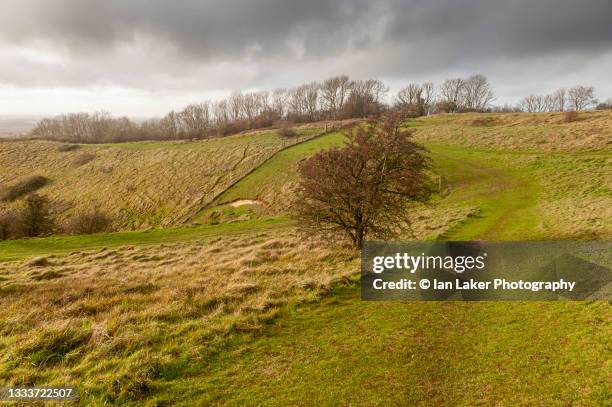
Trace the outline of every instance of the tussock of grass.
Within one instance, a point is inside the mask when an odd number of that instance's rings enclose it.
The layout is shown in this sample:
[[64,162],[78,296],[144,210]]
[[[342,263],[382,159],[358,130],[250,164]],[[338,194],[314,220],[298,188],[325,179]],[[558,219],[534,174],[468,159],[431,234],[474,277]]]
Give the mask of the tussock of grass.
[[24,343],[15,350],[16,358],[15,363],[26,363],[38,368],[50,367],[59,362],[70,362],[72,358],[77,356],[79,348],[88,342],[91,335],[91,330],[84,327],[68,323],[62,323],[58,326],[42,326],[37,334],[29,336]]
[[80,148],[80,146],[76,144],[62,144],[57,147],[57,151],[62,152],[74,151]]
[[[166,376],[172,376],[172,361],[178,358],[195,365],[203,363],[235,335],[258,331],[277,315],[282,307],[316,299],[334,284],[356,274],[358,254],[351,249],[337,250],[326,248],[321,242],[304,240],[290,231],[270,235],[254,234],[242,237],[219,239],[206,243],[185,243],[137,248],[131,247],[58,256],[42,270],[31,262],[0,263],[0,274],[8,278],[0,283],[0,320],[9,322],[0,326],[0,348],[11,348],[15,351],[0,357],[0,380],[14,385],[23,384],[26,377],[39,384],[63,380],[81,385],[87,397],[115,402],[140,400],[163,383]],[[96,372],[97,381],[86,380],[88,372]],[[24,309],[45,311],[24,313]],[[316,259],[327,258],[323,265]],[[9,321],[21,321],[15,326]]]
[[29,267],[45,267],[51,265],[51,263],[47,257],[42,256],[40,257],[35,257],[26,261],[26,266]]
[[87,152],[81,154],[77,156],[72,160],[72,164],[76,167],[78,167],[86,164],[92,161],[97,157],[94,153]]

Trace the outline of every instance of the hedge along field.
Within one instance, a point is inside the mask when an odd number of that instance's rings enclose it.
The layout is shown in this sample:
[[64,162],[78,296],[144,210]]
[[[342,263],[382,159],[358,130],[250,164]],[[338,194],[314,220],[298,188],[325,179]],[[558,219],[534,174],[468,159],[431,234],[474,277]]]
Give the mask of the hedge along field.
[[273,132],[261,132],[202,141],[184,142],[147,142],[103,145],[79,145],[75,148],[67,148],[64,144],[42,141],[15,141],[0,143],[0,186],[10,187],[31,176],[44,176],[49,182],[37,191],[49,197],[61,220],[95,204],[115,218],[121,229],[129,229],[177,224],[190,217],[191,211],[197,210],[215,196],[281,149],[319,132],[316,128],[299,131],[301,137],[282,139]]

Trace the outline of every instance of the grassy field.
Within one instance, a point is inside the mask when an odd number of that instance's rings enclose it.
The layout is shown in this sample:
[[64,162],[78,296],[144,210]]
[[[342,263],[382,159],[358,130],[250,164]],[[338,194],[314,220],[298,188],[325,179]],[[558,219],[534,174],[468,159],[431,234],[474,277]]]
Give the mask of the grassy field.
[[[2,262],[19,260],[39,254],[50,255],[56,255],[67,254],[74,251],[98,250],[102,248],[114,248],[127,245],[145,246],[165,243],[188,242],[209,237],[228,236],[257,233],[272,229],[279,230],[295,225],[291,220],[285,217],[277,217],[211,226],[207,225],[137,231],[93,234],[91,235],[61,236],[27,239],[0,241],[0,270],[2,270]],[[14,266],[6,262],[4,265],[7,269]]]
[[[107,403],[142,404],[318,405],[604,405],[610,400],[612,384],[612,311],[606,302],[367,303],[358,298],[358,252],[302,236],[288,217],[266,218],[266,213],[286,213],[296,180],[294,172],[299,161],[317,150],[343,142],[340,134],[330,134],[281,151],[222,194],[214,204],[250,199],[267,205],[251,220],[150,231],[0,242],[0,335],[0,381],[11,384],[78,385],[81,395],[78,404],[99,405]],[[562,123],[557,115],[514,116],[480,115],[438,116],[408,123],[430,150],[435,169],[444,181],[444,192],[428,207],[414,207],[414,237],[425,239],[609,239],[612,235],[611,159],[609,128],[597,127],[608,118],[597,112],[577,123]],[[538,128],[538,138],[557,140],[543,143],[526,138],[530,125]],[[573,126],[591,127],[587,145]],[[464,137],[451,138],[455,127],[464,129]],[[437,126],[441,137],[432,137]],[[564,143],[555,138],[564,133]]]

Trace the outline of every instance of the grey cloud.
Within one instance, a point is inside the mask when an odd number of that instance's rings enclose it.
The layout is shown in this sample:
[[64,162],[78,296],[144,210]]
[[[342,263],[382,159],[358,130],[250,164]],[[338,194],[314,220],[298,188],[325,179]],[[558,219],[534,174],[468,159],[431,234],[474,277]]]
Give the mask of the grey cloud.
[[[493,55],[515,56],[573,48],[594,49],[609,47],[612,40],[612,25],[609,21],[612,11],[612,3],[608,0],[446,0],[436,1],[414,0],[406,1],[394,0],[368,1],[328,0],[290,1],[284,0],[168,1],[146,0],[109,0],[105,1],[69,0],[22,0],[14,4],[0,16],[2,36],[12,41],[23,42],[38,38],[48,38],[77,52],[85,52],[132,41],[136,35],[149,36],[174,44],[185,57],[241,59],[250,49],[263,58],[273,56],[295,57],[290,46],[292,39],[304,46],[305,56],[319,57],[345,51],[351,47],[364,48],[383,46],[388,40],[410,44],[409,49],[419,50],[419,45],[437,44],[439,54],[444,55],[457,48],[479,50]],[[384,24],[382,35],[378,37],[370,31],[379,22]]]
[[14,57],[15,64],[0,64],[0,84],[19,86],[117,86],[137,88],[212,88],[217,89],[295,84],[329,74],[344,72],[353,75],[396,79],[454,74],[494,67],[501,81],[524,60],[527,67],[532,62],[563,72],[559,61],[573,60],[593,64],[597,56],[612,53],[612,2],[608,0],[339,0],[237,0],[213,1],[181,0],[173,1],[151,0],[9,0],[0,15],[0,59],[3,47],[20,46],[51,51],[61,56],[63,64],[47,65]]

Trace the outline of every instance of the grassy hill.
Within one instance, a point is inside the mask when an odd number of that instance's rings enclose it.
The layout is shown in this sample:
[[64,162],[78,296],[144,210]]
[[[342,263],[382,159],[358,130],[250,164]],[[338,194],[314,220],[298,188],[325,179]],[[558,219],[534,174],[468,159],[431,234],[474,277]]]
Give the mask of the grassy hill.
[[[357,251],[302,235],[288,216],[299,161],[322,148],[342,143],[341,135],[333,132],[260,159],[262,166],[243,168],[245,176],[223,184],[229,187],[196,204],[185,222],[211,223],[166,229],[0,242],[0,381],[10,384],[78,385],[81,405],[101,405],[105,403],[147,404],[312,405],[341,404],[360,405],[550,405],[603,405],[610,397],[610,346],[612,310],[605,302],[366,303],[359,300]],[[414,236],[419,238],[512,240],[519,239],[608,239],[612,236],[611,149],[610,113],[595,112],[581,115],[581,121],[564,124],[562,115],[449,115],[417,119],[406,123],[429,149],[436,170],[443,180],[443,190],[430,207],[414,207]],[[120,147],[127,151],[156,151],[159,158],[193,144],[140,143]],[[226,211],[213,225],[209,211]],[[236,201],[250,202],[236,208],[228,204]]]
[[582,112],[569,121],[565,113],[524,113],[480,114],[476,113],[448,115],[440,115],[418,118],[409,122],[409,127],[414,128],[418,140],[440,143],[448,143],[471,148],[483,148],[508,151],[566,151],[610,149],[612,145],[612,115],[609,111]]
[[67,151],[58,143],[42,141],[20,141],[0,143],[0,187],[8,187],[29,176],[40,175],[49,179],[50,183],[38,192],[50,197],[61,218],[66,218],[95,204],[112,215],[122,229],[127,229],[178,224],[188,218],[229,186],[281,149],[318,133],[319,129],[306,129],[301,131],[299,136],[291,139],[281,139],[273,132],[262,132],[204,141],[184,142],[146,142],[98,145],[78,145],[76,149]]

